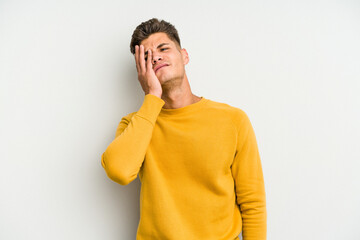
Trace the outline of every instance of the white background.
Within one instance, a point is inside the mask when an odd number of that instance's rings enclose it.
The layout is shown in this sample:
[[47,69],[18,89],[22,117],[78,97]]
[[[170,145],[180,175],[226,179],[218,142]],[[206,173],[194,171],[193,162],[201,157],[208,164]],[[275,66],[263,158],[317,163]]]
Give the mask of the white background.
[[138,82],[134,59],[129,48],[132,32],[140,23],[154,17],[168,21],[178,29],[182,45],[189,53],[190,61],[186,68],[193,94],[241,108],[248,114],[255,130],[261,155],[266,186],[269,240],[298,240],[303,239],[360,240],[360,217],[360,126],[360,2],[355,0],[255,1],[101,1],[70,0],[64,1],[12,1],[1,0],[0,5],[0,125],[1,147],[0,188],[0,240],[41,239],[134,240],[139,218],[139,196],[140,182],[138,178],[125,187],[110,180],[101,166],[101,155],[113,139],[117,126],[123,115],[138,110],[142,103],[144,95]]

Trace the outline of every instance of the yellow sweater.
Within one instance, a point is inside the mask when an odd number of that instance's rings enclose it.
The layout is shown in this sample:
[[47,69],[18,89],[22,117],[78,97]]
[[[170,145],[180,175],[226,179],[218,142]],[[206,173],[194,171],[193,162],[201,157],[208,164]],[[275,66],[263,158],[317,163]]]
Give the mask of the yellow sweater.
[[115,137],[101,157],[101,163],[108,177],[119,184],[126,185],[133,181],[138,174],[141,182],[140,201],[140,219],[137,231],[137,240],[236,240],[241,232],[244,240],[266,240],[266,223],[267,219],[265,189],[261,163],[255,135],[249,119],[244,111],[238,108],[201,97],[200,101],[178,109],[163,109],[165,101],[155,95],[147,94],[139,110],[123,117],[118,126]]

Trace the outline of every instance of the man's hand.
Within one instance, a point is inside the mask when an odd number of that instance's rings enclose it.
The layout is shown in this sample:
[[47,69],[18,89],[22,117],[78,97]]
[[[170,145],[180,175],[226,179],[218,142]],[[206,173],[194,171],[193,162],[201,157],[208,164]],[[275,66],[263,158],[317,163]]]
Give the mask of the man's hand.
[[140,44],[140,48],[137,44],[135,47],[135,56],[136,66],[138,74],[138,79],[140,83],[145,94],[152,94],[161,98],[162,92],[162,88],[160,83],[153,69],[152,62],[152,53],[150,49],[148,51],[148,56],[146,62],[145,61],[144,46]]

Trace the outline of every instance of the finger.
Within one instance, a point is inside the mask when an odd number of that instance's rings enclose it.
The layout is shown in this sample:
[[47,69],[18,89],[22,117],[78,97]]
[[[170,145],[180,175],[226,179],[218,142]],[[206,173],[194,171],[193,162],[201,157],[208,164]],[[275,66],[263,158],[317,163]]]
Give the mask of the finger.
[[139,57],[140,64],[140,68],[142,72],[145,72],[146,71],[144,52],[144,46],[142,45],[140,45],[140,59]]
[[135,45],[135,56],[136,68],[139,73],[139,55],[138,57],[139,53],[139,46],[137,45]]
[[152,53],[150,49],[148,50],[147,65],[147,70],[148,72],[151,68],[152,70]]

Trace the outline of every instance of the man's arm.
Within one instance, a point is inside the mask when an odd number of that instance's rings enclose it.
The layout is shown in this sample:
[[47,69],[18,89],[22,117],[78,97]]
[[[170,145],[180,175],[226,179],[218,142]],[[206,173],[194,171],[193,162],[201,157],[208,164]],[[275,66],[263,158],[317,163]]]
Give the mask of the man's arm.
[[162,87],[153,69],[151,49],[148,51],[149,56],[145,62],[144,45],[135,45],[135,61],[138,74],[138,79],[145,94],[144,100],[142,105],[138,112],[134,115],[130,114],[122,118],[117,129],[115,138],[102,155],[101,159],[101,163],[107,174],[110,179],[123,185],[127,185],[136,178],[139,171],[144,160],[147,149],[151,139],[156,120],[165,102],[161,99],[162,93]]
[[106,150],[101,157],[101,163],[109,178],[122,185],[127,185],[136,178],[139,171],[144,160],[147,149],[151,139],[154,126],[157,118],[165,101],[154,95],[149,94],[145,95],[143,103],[139,110],[134,115],[130,114],[122,118],[117,129],[115,139],[108,146]]
[[249,119],[245,112],[241,111],[242,114],[238,128],[237,147],[236,152],[232,166],[232,174],[234,179],[235,185],[236,199],[237,203],[240,207],[243,223],[242,232],[243,240],[266,240],[267,222],[266,201],[264,180],[260,158],[255,134]]

